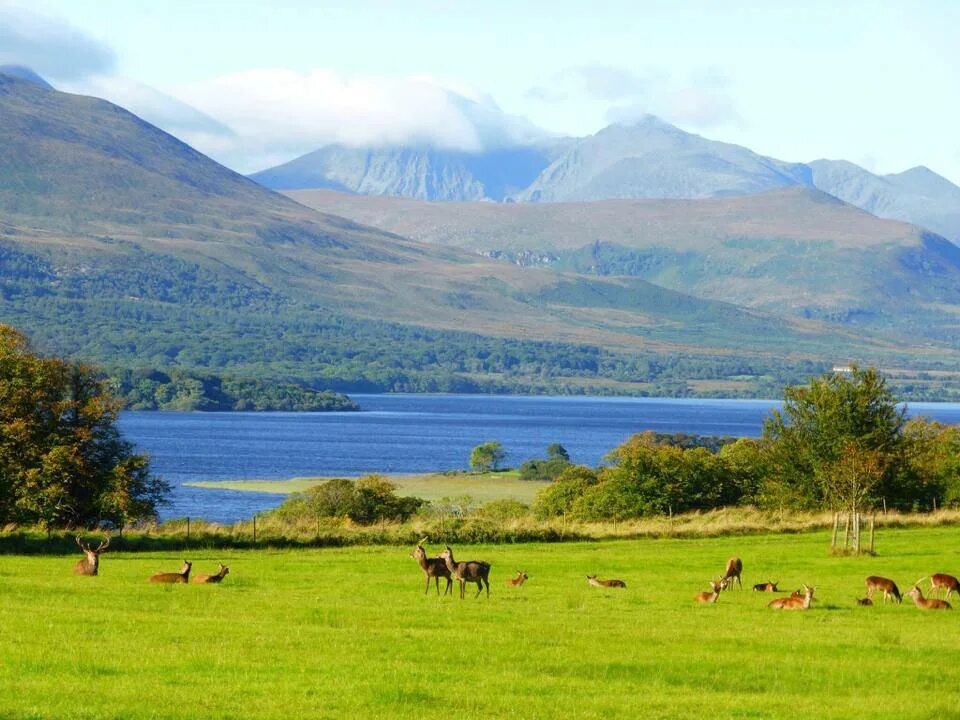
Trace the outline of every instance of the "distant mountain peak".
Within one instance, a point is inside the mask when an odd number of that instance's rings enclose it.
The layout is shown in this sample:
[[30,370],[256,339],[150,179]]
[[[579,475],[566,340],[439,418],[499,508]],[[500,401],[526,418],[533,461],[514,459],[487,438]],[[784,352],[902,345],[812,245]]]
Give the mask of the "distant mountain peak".
[[14,64],[9,64],[5,65],[0,65],[0,74],[10,77],[28,82],[48,90],[54,90],[53,86],[42,77],[30,68],[26,66]]

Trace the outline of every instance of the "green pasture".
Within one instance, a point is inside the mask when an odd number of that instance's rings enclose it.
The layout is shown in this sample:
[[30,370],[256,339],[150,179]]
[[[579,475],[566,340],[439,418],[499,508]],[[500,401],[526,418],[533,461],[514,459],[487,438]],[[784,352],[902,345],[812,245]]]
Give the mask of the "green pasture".
[[[518,469],[497,472],[477,473],[434,473],[386,476],[397,488],[397,493],[404,496],[416,496],[432,501],[467,496],[481,503],[504,499],[516,500],[527,504],[531,503],[538,491],[551,483],[539,481],[520,481]],[[276,481],[264,480],[198,481],[185,484],[195,487],[286,494],[305,491],[329,479],[322,478],[298,478]]]
[[[887,574],[905,589],[918,577],[941,571],[960,574],[960,529],[940,528],[884,529],[877,537],[878,557],[831,557],[826,533],[677,540],[629,540],[558,544],[523,544],[454,548],[459,559],[485,559],[493,564],[491,598],[438,598],[433,589],[425,596],[423,575],[405,547],[359,547],[315,550],[193,551],[194,572],[215,572],[218,561],[229,564],[232,572],[221,586],[159,586],[146,583],[149,574],[177,570],[183,554],[104,553],[100,578],[72,576],[73,556],[0,556],[0,710],[2,718],[420,718],[436,716],[566,718],[748,718],[957,717],[960,712],[960,613],[923,613],[912,605],[855,607],[866,574]],[[815,605],[809,612],[783,613],[765,608],[772,595],[751,592],[750,583],[776,579],[789,590],[804,582],[818,585]],[[692,599],[735,553],[743,559],[745,590],[727,591],[714,606],[695,606]],[[586,573],[626,580],[626,591],[588,587]],[[504,580],[519,568],[531,576],[523,588],[507,587]]]

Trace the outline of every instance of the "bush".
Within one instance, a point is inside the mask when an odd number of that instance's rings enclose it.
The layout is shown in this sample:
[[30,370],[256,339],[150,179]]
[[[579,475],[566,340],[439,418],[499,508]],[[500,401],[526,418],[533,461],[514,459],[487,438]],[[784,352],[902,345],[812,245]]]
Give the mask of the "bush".
[[289,522],[307,518],[348,518],[355,523],[367,525],[383,521],[406,521],[427,503],[423,499],[415,497],[400,497],[395,494],[396,487],[381,476],[371,475],[355,481],[344,479],[331,479],[304,492],[293,495],[271,513],[277,518]]
[[596,472],[584,466],[569,466],[558,477],[554,484],[545,488],[538,493],[532,506],[533,515],[539,520],[566,515],[570,513],[575,502],[586,490],[597,482]]

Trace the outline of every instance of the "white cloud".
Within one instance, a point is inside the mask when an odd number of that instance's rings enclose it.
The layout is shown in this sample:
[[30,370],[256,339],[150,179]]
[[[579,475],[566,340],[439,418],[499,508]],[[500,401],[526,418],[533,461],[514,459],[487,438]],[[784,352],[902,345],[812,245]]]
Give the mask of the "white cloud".
[[114,53],[109,47],[87,36],[64,20],[39,14],[25,7],[8,3],[0,6],[0,64],[14,64],[28,67],[47,79],[67,81],[77,80],[94,74],[110,72],[115,62]]
[[185,138],[203,151],[244,172],[259,170],[335,142],[353,146],[380,146],[394,144],[424,144],[439,148],[475,151],[526,143],[545,134],[525,119],[504,113],[489,96],[472,88],[429,76],[398,78],[382,76],[349,76],[330,69],[316,69],[306,74],[284,69],[256,69],[169,89],[172,95],[230,127],[237,136],[231,140],[202,138],[186,133]]

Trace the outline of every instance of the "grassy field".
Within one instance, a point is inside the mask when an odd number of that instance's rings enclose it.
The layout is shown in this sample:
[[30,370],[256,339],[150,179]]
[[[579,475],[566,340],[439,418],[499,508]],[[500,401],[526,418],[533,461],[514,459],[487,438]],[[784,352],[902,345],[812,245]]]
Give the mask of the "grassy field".
[[[296,551],[193,552],[194,571],[211,572],[221,560],[232,567],[222,586],[155,586],[145,582],[150,573],[178,568],[180,554],[104,554],[100,578],[72,577],[69,569],[78,557],[0,556],[0,688],[0,718],[340,718],[423,718],[442,711],[478,717],[573,718],[718,716],[744,718],[957,717],[960,680],[960,613],[925,614],[911,605],[855,607],[866,574],[890,575],[903,587],[934,571],[960,572],[957,528],[885,529],[878,537],[879,557],[829,557],[827,534],[458,547],[460,559],[481,558],[493,563],[490,599],[424,597],[422,575],[406,547],[367,547]],[[785,588],[816,582],[818,602],[806,613],[778,613],[764,607],[771,597],[746,590],[725,592],[715,606],[696,606],[691,599],[734,553],[743,557],[745,584],[778,579]],[[625,579],[627,590],[588,588],[586,573]],[[524,588],[506,587],[504,580],[517,569],[527,570],[531,578]]]
[[[432,501],[463,496],[468,496],[481,503],[503,499],[510,499],[529,504],[541,489],[548,486],[551,482],[529,481],[520,481],[518,469],[499,472],[477,473],[434,473],[386,476],[397,486],[399,495],[420,497]],[[282,481],[256,480],[192,482],[186,484],[194,487],[287,494],[304,491],[331,478],[320,477],[316,478],[296,478]]]

